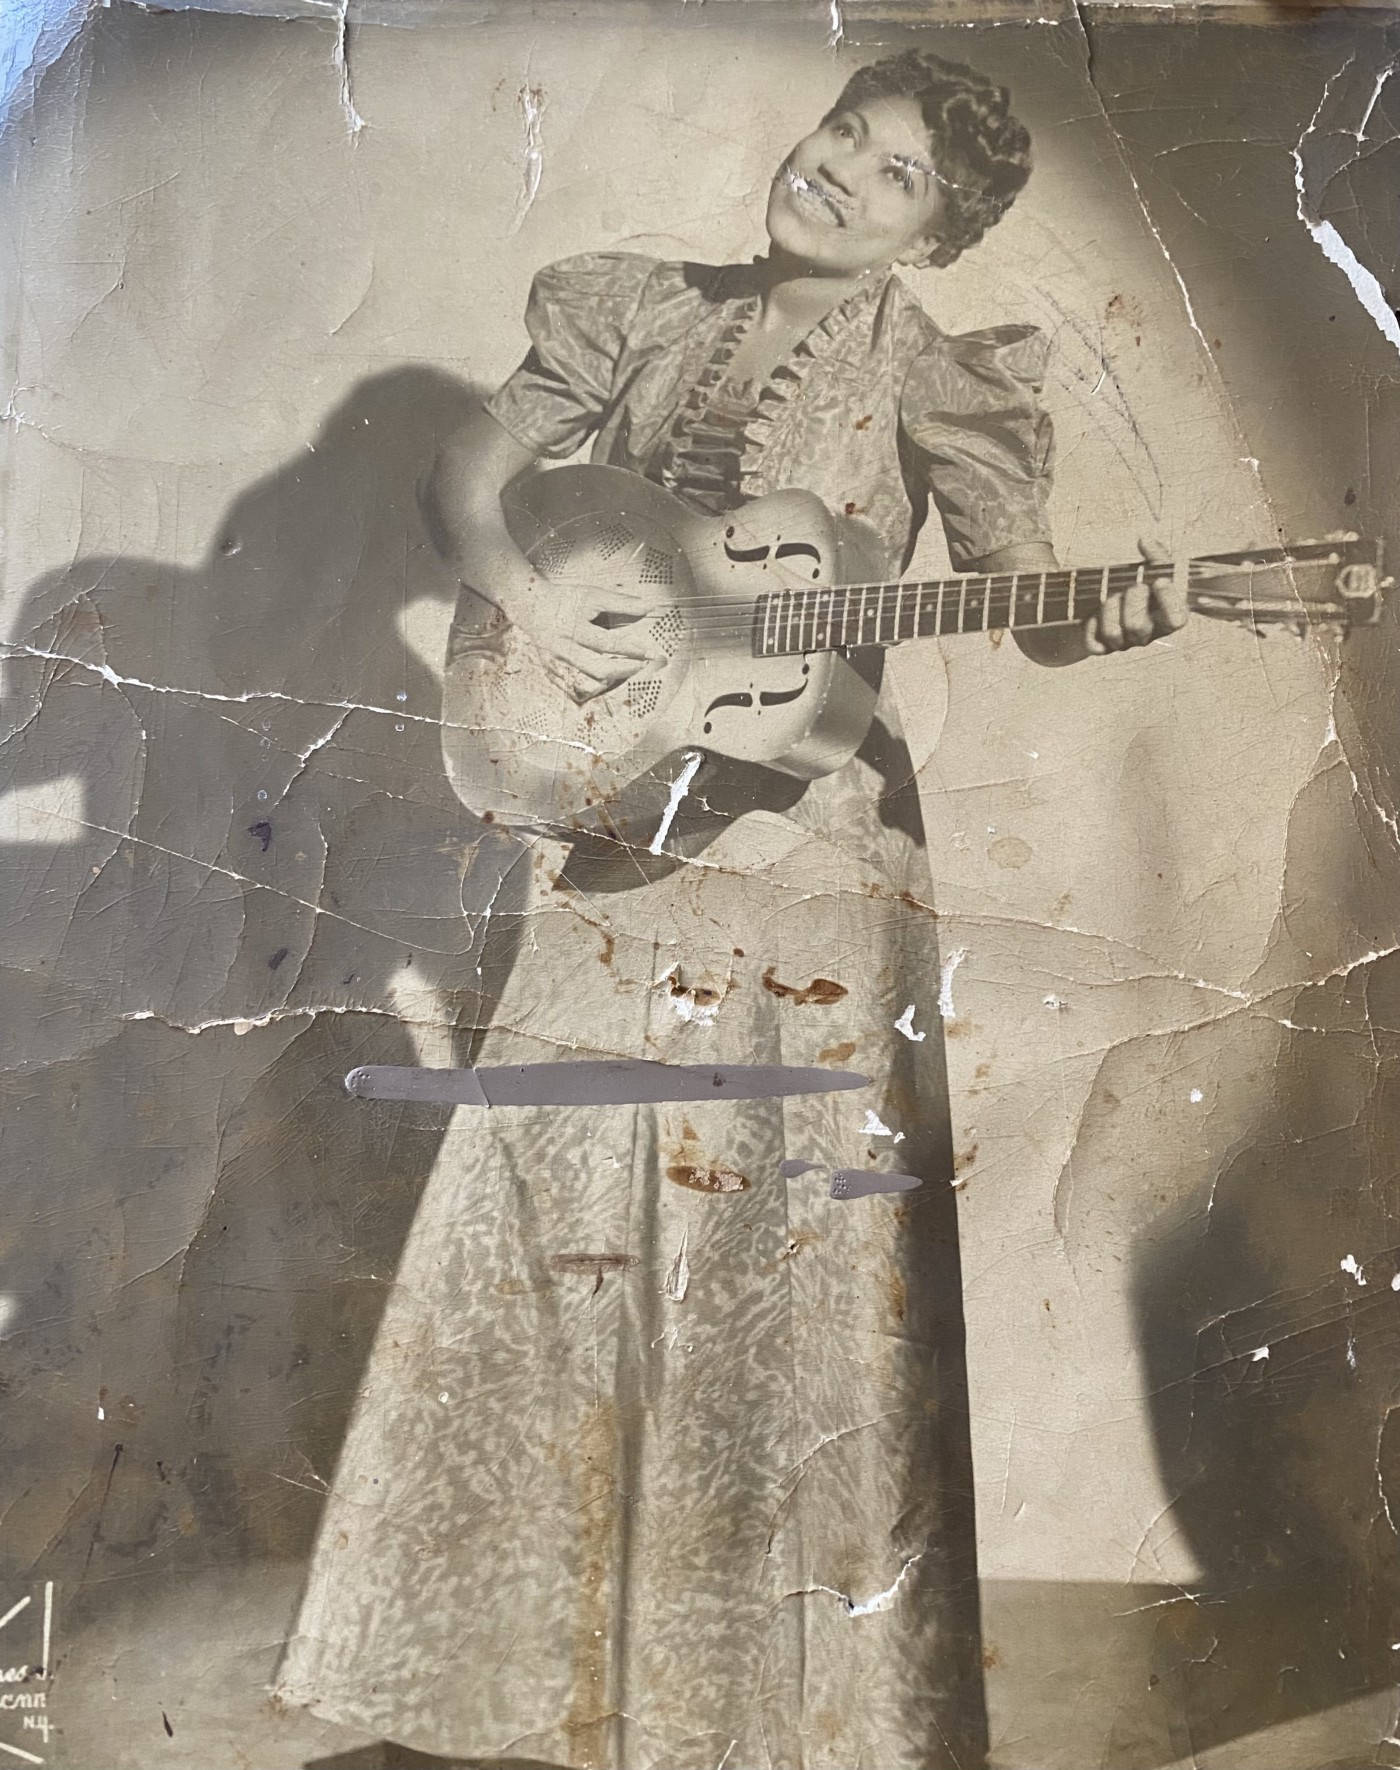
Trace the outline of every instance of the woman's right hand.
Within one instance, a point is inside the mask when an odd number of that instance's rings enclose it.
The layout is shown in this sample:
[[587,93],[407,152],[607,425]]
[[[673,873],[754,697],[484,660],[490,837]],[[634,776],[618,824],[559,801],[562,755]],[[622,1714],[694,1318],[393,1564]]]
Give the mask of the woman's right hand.
[[[533,640],[545,669],[580,703],[613,688],[646,663],[663,659],[651,636],[651,617],[660,612],[653,601],[638,592],[549,579],[538,573],[510,536],[500,502],[502,489],[534,460],[534,454],[480,409],[446,442],[420,488],[420,504],[433,543],[465,589],[495,606]],[[480,604],[475,601],[469,613],[473,621]]]
[[652,639],[651,622],[662,612],[648,596],[633,590],[548,579],[532,572],[528,586],[504,597],[501,605],[509,620],[533,639],[545,668],[571,697],[582,703],[617,686],[647,664],[663,665],[667,656]]

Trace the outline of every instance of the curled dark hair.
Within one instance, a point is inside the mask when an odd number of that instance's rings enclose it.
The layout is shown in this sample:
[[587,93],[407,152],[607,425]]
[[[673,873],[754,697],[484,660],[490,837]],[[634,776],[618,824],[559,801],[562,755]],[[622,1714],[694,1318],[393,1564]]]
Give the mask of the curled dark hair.
[[971,67],[917,48],[859,68],[847,83],[831,113],[859,108],[877,99],[910,98],[919,103],[945,197],[945,209],[928,262],[947,266],[1000,219],[1028,180],[1031,168],[1029,131],[1010,113],[1010,93]]

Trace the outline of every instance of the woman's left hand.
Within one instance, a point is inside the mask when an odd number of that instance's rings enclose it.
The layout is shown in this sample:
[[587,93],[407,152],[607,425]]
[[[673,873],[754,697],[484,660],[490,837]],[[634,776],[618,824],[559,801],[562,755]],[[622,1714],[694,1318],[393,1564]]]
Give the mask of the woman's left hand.
[[1082,628],[1087,651],[1095,655],[1142,646],[1180,629],[1185,623],[1188,611],[1185,588],[1174,581],[1169,553],[1154,539],[1139,539],[1138,548],[1149,569],[1130,588],[1110,596]]

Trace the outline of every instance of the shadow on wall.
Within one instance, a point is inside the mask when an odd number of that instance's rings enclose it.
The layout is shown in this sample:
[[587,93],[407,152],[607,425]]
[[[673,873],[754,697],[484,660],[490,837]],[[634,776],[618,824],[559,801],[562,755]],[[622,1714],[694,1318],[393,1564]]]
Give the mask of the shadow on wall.
[[[454,587],[421,533],[413,487],[439,443],[473,407],[473,389],[433,371],[408,367],[363,382],[333,414],[309,451],[235,499],[203,565],[187,572],[152,560],[85,558],[32,588],[12,637],[0,723],[0,784],[13,814],[4,825],[0,1124],[7,1189],[0,1369],[9,1422],[0,1497],[11,1569],[65,1576],[305,1549],[402,1238],[442,1134],[441,1111],[350,1101],[340,1082],[354,1064],[419,1061],[405,1018],[455,1024],[466,1048],[498,962],[509,968],[517,846],[477,823],[450,793],[439,754],[437,675],[409,641],[415,608],[440,638]],[[481,933],[498,920],[462,914],[475,901],[503,917],[481,970]]]
[[1259,1074],[1262,1136],[1222,1166],[1210,1203],[1174,1234],[1142,1244],[1135,1287],[1164,1486],[1176,1498],[1173,1514],[1205,1574],[1200,1586],[1163,1605],[1154,1633],[1154,1669],[1194,1751],[1392,1685],[1400,1620],[1400,1294],[1400,1212],[1379,1142],[1400,1113],[1400,963],[1392,956],[1297,994],[1272,1075]]

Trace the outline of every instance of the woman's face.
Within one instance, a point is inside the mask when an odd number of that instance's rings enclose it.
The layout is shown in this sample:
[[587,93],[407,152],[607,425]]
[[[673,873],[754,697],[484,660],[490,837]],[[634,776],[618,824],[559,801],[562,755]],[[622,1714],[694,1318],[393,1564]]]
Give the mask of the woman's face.
[[947,201],[938,171],[931,161],[929,138],[918,103],[909,97],[870,100],[860,108],[835,111],[794,147],[775,177],[769,196],[766,227],[775,246],[820,274],[857,274],[899,262],[916,262],[926,255]]

